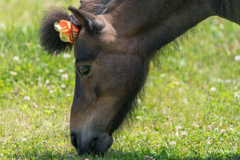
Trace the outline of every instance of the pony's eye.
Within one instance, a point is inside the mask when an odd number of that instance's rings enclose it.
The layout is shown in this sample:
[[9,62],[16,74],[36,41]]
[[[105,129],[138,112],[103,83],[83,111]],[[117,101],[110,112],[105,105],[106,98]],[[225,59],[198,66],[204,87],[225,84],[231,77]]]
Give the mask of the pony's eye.
[[78,66],[77,69],[78,73],[82,76],[88,76],[89,75],[91,70],[91,66]]

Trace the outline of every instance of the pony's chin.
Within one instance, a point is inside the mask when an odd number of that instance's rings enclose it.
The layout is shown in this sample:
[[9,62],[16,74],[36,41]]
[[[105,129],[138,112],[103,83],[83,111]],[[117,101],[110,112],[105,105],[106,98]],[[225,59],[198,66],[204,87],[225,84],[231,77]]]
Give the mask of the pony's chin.
[[95,142],[94,149],[94,153],[102,155],[104,155],[106,151],[110,148],[113,143],[113,139],[112,136],[106,136],[102,138],[97,138]]
[[[112,136],[106,135],[102,136],[104,137],[95,138],[88,141],[88,143],[85,143],[82,147],[76,148],[77,151],[80,156],[82,155],[89,154],[93,154],[104,155],[106,152],[111,146],[113,142],[113,140]],[[87,146],[89,147],[86,147]]]

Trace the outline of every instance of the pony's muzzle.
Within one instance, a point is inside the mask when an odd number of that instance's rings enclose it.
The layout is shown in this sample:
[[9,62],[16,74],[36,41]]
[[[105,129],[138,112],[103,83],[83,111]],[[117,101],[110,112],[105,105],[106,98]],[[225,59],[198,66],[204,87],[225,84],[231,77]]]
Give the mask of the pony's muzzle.
[[78,148],[78,144],[76,135],[75,134],[71,134],[71,142],[73,146],[77,149]]
[[[92,137],[90,136],[83,139],[80,137],[82,136],[78,136],[78,134],[74,132],[71,132],[71,142],[72,144],[76,149],[79,155],[90,154],[97,154],[104,155],[104,154],[111,146],[113,142],[113,137],[106,134],[105,134],[99,137]],[[82,139],[84,141],[81,141]]]
[[[92,153],[92,148],[93,148],[94,144],[94,141],[92,140],[90,140],[90,143],[89,143],[85,146],[84,147],[82,143],[81,145],[81,137],[74,133],[71,133],[71,142],[73,146],[74,146],[77,151],[79,155],[90,154]],[[89,146],[93,146],[91,147],[87,147]]]

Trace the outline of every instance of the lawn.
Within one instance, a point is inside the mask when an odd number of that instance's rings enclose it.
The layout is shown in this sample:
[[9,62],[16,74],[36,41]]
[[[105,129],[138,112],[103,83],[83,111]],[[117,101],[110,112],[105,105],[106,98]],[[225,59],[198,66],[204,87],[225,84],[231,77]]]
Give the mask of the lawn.
[[151,69],[144,88],[145,95],[138,99],[139,106],[130,122],[114,134],[114,143],[104,157],[84,156],[78,156],[70,141],[69,128],[69,120],[74,88],[74,61],[73,52],[61,54],[57,57],[49,55],[40,47],[38,35],[39,24],[46,9],[53,6],[62,6],[66,8],[70,5],[79,7],[79,0],[0,0],[0,159],[107,159],[232,159],[240,159],[240,26],[220,18],[214,17],[208,19],[199,25],[192,31],[188,32],[188,39],[178,40],[179,44],[173,43],[163,50],[158,51],[158,60],[151,64]]

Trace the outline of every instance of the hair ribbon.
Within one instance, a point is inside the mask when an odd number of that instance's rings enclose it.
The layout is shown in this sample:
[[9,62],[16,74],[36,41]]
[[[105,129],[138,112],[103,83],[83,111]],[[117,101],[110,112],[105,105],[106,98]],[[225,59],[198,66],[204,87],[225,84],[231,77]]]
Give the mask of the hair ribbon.
[[[74,41],[77,36],[79,32],[79,29],[69,21],[61,20],[59,23],[57,22],[54,23],[54,26],[55,30],[59,32],[59,36],[60,38],[63,42],[67,42],[74,43]],[[74,36],[74,40],[73,38]]]

